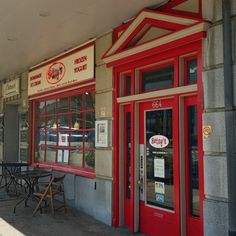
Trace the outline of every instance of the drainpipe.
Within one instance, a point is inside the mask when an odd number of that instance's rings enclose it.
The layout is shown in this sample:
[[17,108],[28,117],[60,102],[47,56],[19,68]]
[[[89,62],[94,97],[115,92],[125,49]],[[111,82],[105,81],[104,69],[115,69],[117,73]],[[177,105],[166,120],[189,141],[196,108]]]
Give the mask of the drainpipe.
[[235,140],[235,118],[236,120],[234,105],[234,92],[233,79],[232,56],[232,46],[231,23],[231,0],[222,0],[223,20],[223,43],[224,65],[224,87],[225,109],[225,116],[226,138],[226,151],[227,161],[228,183],[228,195],[229,207],[228,214],[229,220],[228,218],[229,223],[228,236],[236,236],[236,154],[235,145],[236,147]]

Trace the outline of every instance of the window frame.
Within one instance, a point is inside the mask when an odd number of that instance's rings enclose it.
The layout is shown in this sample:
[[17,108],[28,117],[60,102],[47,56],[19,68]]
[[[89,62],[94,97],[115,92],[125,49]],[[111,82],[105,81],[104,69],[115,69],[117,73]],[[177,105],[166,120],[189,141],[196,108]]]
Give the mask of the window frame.
[[[32,112],[31,116],[32,118],[31,133],[32,137],[31,138],[32,142],[31,147],[31,161],[33,166],[45,168],[51,168],[54,170],[61,171],[74,174],[79,175],[90,178],[95,178],[95,163],[93,168],[85,167],[84,165],[86,157],[84,153],[89,151],[93,152],[94,158],[94,164],[95,162],[95,143],[93,147],[86,147],[84,134],[90,131],[95,132],[95,104],[93,108],[86,108],[85,97],[86,92],[91,92],[95,93],[95,87],[93,86],[87,86],[80,89],[65,92],[39,98],[32,100]],[[44,138],[42,146],[44,147],[44,155],[43,160],[37,160],[37,154],[41,144],[37,142],[38,135],[42,134],[47,135],[47,132],[53,128],[47,129],[46,118],[54,116],[56,121],[56,126],[55,130],[56,138],[55,145],[47,144],[47,137]],[[84,126],[82,128],[76,129],[76,132],[83,132],[82,147],[74,147],[70,145],[71,138],[71,134],[75,131],[72,127],[72,114],[78,114],[81,113]],[[81,110],[76,110],[76,111],[68,109],[68,111],[61,113],[60,108],[58,101],[59,99],[68,98],[68,103],[69,109],[71,106],[71,97],[81,94],[83,94],[82,103],[83,104]],[[63,146],[59,145],[59,131],[63,132],[63,129],[58,129],[58,117],[65,116],[68,118],[68,127],[65,131],[69,134],[68,141],[69,142],[68,146]],[[75,166],[70,163],[70,152],[74,150],[75,151],[82,151],[82,166]],[[68,162],[66,163],[57,162],[58,154],[58,150],[69,150]],[[55,99],[56,103],[55,108],[55,113],[47,114],[46,111],[46,102]],[[85,120],[87,112],[92,112],[94,115],[94,127],[86,127],[86,122]],[[55,149],[55,162],[49,162],[46,158],[46,152],[47,148],[51,148]],[[44,119],[44,127],[41,133],[37,127],[37,120],[40,118]],[[37,104],[44,101],[44,112],[42,115],[37,109]],[[95,103],[95,94],[94,95],[94,105]]]
[[[198,82],[198,72],[199,74],[198,70],[199,68],[198,64],[198,60],[197,55],[190,55],[192,56],[188,56],[184,58],[184,68],[183,66],[184,74],[184,85],[188,86],[187,85],[197,84]],[[193,60],[196,60],[197,64],[197,81],[193,83],[190,83],[188,80],[188,62]]]
[[[147,93],[151,92],[156,91],[167,89],[174,88],[176,85],[176,77],[175,73],[176,69],[175,63],[175,59],[173,57],[173,59],[167,62],[164,62],[160,64],[149,66],[144,68],[140,68],[140,70],[137,66],[136,70],[138,70],[139,78],[138,77],[139,90],[138,88],[139,94]],[[143,91],[143,85],[142,87],[143,82],[143,78],[142,73],[158,69],[160,69],[165,68],[170,66],[173,66],[173,83],[171,87],[157,89],[153,89],[148,91]]]

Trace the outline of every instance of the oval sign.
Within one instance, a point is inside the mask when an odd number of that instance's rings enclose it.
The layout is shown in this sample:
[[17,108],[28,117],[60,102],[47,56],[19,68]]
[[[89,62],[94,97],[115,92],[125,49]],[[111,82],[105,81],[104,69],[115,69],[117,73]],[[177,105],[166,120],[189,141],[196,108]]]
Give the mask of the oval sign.
[[64,77],[65,71],[65,65],[63,63],[59,62],[56,62],[52,64],[47,71],[46,76],[46,80],[47,78],[48,83],[53,84],[55,84],[59,82]]
[[160,149],[165,147],[168,146],[169,143],[169,139],[166,137],[162,135],[155,135],[153,136],[149,139],[149,141],[150,145],[155,148],[160,148]]

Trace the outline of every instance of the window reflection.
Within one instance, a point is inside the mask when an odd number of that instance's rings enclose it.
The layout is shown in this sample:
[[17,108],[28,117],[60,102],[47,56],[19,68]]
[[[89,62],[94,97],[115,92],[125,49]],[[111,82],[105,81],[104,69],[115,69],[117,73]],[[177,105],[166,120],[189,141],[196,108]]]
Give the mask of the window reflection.
[[45,113],[45,102],[43,101],[44,102],[37,103],[36,106],[36,113],[40,115],[46,114]]
[[95,109],[94,111],[95,93],[92,91],[88,91],[83,94],[79,94],[61,98],[57,98],[43,101],[35,104],[38,110],[43,109],[47,112],[35,116],[36,121],[35,146],[35,161],[42,161],[56,163],[89,169],[94,169],[95,147]]
[[88,168],[94,168],[95,166],[95,152],[90,150],[86,151],[85,152],[85,167]]
[[149,91],[161,89],[173,87],[174,79],[174,66],[171,65],[163,68],[159,68],[143,72],[142,75],[142,92],[147,92]]
[[86,92],[85,95],[85,105],[86,109],[94,109],[95,96],[95,92]]
[[68,112],[69,105],[68,100],[68,98],[66,97],[67,98],[62,98],[58,99],[58,111],[59,113],[63,113]]
[[[160,110],[150,111],[146,112],[146,182],[146,197],[147,203],[156,206],[158,206],[169,209],[174,209],[174,193],[173,170],[173,141],[172,118],[172,112],[171,108],[166,110]],[[150,138],[151,138],[157,135],[161,135],[167,138],[169,142],[167,146],[162,148],[158,148],[150,144]]]
[[195,59],[187,61],[187,79],[189,84],[196,83],[197,81],[197,61],[198,60]]
[[46,114],[55,114],[56,112],[56,99],[54,99],[46,101]]
[[83,95],[81,94],[73,96],[71,98],[71,105],[70,109],[71,108],[70,110],[73,112],[74,110],[74,112],[82,110]]
[[83,124],[82,113],[78,113],[76,114],[72,114],[71,117],[71,128],[76,130],[78,129],[82,129],[84,128]]

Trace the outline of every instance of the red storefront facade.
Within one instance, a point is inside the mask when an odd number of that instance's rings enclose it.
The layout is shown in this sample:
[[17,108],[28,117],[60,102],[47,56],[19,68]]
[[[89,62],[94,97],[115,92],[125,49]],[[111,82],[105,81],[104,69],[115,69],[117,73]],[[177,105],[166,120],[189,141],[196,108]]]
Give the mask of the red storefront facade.
[[203,167],[202,126],[202,41],[210,23],[197,18],[147,10],[143,10],[125,27],[118,28],[115,32],[117,39],[112,46],[106,53],[103,58],[108,67],[112,67],[114,72],[114,195],[113,226],[124,225],[132,231],[138,231],[151,235],[203,235],[203,210],[204,190]]

